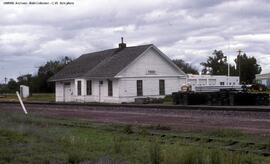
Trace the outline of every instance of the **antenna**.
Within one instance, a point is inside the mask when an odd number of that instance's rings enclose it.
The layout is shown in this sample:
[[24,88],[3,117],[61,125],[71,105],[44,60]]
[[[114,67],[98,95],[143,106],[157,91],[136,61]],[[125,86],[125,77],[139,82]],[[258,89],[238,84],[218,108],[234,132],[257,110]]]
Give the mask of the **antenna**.
[[239,49],[238,52],[237,50],[239,57],[243,51]]

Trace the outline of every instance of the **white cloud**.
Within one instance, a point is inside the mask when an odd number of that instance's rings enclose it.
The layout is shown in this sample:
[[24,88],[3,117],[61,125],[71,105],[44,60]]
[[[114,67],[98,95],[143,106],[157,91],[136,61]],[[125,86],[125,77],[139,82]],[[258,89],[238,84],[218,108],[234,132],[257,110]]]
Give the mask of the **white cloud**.
[[0,44],[11,44],[18,43],[29,42],[33,42],[37,40],[38,38],[38,36],[29,34],[30,33],[18,33],[14,32],[16,33],[7,33],[0,35]]
[[[203,61],[216,49],[221,49],[229,58],[232,63],[238,49],[241,49],[249,55],[256,57],[262,66],[264,72],[270,72],[269,62],[270,58],[270,11],[270,4],[265,0],[204,0],[200,1],[180,0],[157,0],[154,2],[150,0],[124,1],[116,0],[76,0],[74,6],[7,6],[0,3],[0,69],[6,71],[0,71],[0,81],[3,76],[9,75],[15,78],[18,74],[18,68],[13,66],[20,64],[25,66],[19,69],[21,74],[34,72],[39,64],[48,60],[67,55],[76,57],[83,53],[112,48],[117,46],[122,35],[128,46],[153,43],[172,58],[181,58],[194,65],[199,68],[201,68],[199,63]],[[21,64],[20,61],[27,61],[27,65]]]
[[234,39],[237,40],[245,42],[270,42],[270,33],[266,34],[252,34],[242,35],[238,35],[234,36]]

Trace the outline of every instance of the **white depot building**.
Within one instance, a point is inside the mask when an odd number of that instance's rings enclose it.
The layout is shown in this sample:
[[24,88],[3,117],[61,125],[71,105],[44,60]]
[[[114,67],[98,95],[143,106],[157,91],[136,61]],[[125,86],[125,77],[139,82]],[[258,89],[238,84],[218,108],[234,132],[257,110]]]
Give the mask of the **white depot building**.
[[196,91],[196,87],[215,87],[226,88],[230,88],[239,87],[239,77],[237,76],[233,76],[215,75],[200,75],[188,74],[187,77],[187,84],[191,85],[193,91]]
[[120,43],[118,48],[110,49],[102,51],[85,54],[81,56],[66,66],[51,78],[48,80],[55,82],[56,100],[58,102],[110,102],[114,103],[129,102],[133,102],[135,98],[154,97],[163,97],[166,95],[179,91],[182,85],[186,83],[186,74],[181,70],[163,53],[155,46],[151,44],[131,47],[126,47],[126,43]]
[[264,86],[270,87],[270,73],[265,73],[267,74],[257,74],[256,77],[256,81],[261,84],[266,85]]

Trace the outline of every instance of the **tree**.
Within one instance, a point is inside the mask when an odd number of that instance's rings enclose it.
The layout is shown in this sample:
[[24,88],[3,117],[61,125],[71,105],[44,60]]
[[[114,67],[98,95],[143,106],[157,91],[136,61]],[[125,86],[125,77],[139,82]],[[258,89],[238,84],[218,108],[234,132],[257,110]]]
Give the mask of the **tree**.
[[255,75],[260,73],[262,70],[260,66],[260,65],[257,64],[257,61],[255,57],[248,57],[245,53],[242,55],[238,55],[236,59],[235,60],[236,66],[236,70],[238,77],[240,73],[240,83],[243,83],[250,84],[254,83],[255,77]]
[[[202,74],[219,75],[227,75],[228,73],[228,67],[226,55],[225,57],[223,53],[221,50],[213,50],[215,51],[211,54],[214,56],[209,56],[206,62],[199,63],[203,66]],[[233,68],[231,65],[230,67],[233,69]]]
[[58,72],[59,71],[66,65],[72,61],[73,60],[69,57],[65,56],[66,57],[62,57],[58,60],[52,61],[53,60],[48,61],[45,65],[39,67],[38,71],[38,75],[46,74],[51,76]]
[[64,56],[66,57],[63,57],[58,60],[53,61],[53,60],[48,61],[45,65],[40,66],[38,70],[37,75],[33,76],[31,82],[31,91],[34,92],[53,92],[54,90],[54,84],[52,83],[48,83],[48,79],[62,69],[65,65],[69,64],[72,60],[70,57]]
[[173,63],[175,64],[183,71],[186,73],[194,74],[198,74],[198,70],[188,63],[187,64],[184,60],[180,59],[175,59],[171,61],[175,62]]
[[23,85],[30,86],[31,82],[32,76],[31,74],[24,74],[26,75],[22,75],[18,77],[17,76],[18,85]]
[[19,90],[19,86],[15,80],[14,79],[10,79],[7,85],[8,92],[15,92]]
[[37,73],[38,74],[33,75],[29,74],[22,75],[18,77],[17,78],[18,82],[17,83],[14,79],[10,79],[10,80],[6,86],[5,85],[1,86],[0,91],[1,92],[14,92],[18,90],[19,89],[19,85],[26,85],[30,87],[30,92],[33,93],[42,93],[53,92],[54,90],[54,84],[52,83],[48,83],[48,79],[63,68],[66,65],[72,61],[73,60],[69,57],[63,57],[61,58],[53,61],[53,60],[46,62],[46,64],[39,66]]

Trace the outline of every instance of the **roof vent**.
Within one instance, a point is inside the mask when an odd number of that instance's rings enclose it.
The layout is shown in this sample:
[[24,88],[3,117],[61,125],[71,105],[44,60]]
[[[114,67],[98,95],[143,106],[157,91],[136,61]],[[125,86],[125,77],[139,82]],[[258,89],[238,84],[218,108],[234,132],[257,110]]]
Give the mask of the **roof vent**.
[[121,43],[119,43],[119,48],[121,49],[126,48],[126,43],[123,42],[123,37],[121,37]]

